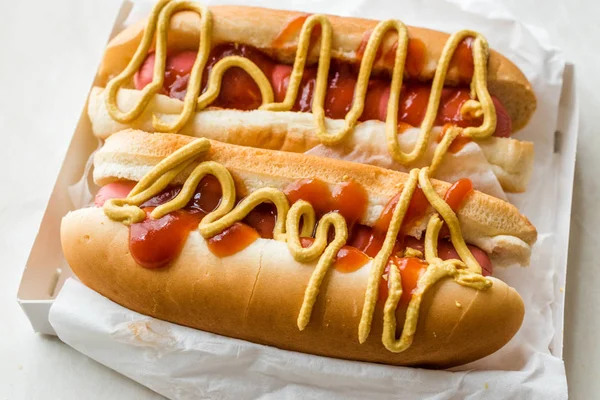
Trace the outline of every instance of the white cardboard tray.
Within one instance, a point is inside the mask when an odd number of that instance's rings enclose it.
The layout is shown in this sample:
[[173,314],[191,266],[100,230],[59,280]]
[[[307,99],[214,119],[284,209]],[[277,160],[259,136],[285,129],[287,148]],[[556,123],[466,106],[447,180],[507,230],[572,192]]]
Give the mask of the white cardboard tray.
[[[59,231],[61,218],[69,211],[75,208],[72,203],[69,187],[78,182],[84,174],[89,157],[98,146],[98,142],[91,133],[91,126],[84,109],[80,115],[68,149],[48,202],[36,239],[30,251],[18,292],[18,301],[31,323],[34,330],[38,333],[56,335],[48,320],[48,314],[53,301],[67,279],[73,275],[62,254]],[[563,248],[556,250],[560,265],[565,265],[562,273],[558,274],[555,287],[562,292],[565,286],[574,169],[577,138],[578,112],[574,70],[573,65],[568,65],[565,72],[555,146],[555,156],[561,178],[559,184],[563,189],[556,201],[556,234],[565,237]],[[564,308],[564,296],[558,295],[552,306],[554,313],[556,332],[551,347],[552,354],[562,359]],[[113,37],[121,28],[131,9],[132,4],[126,0],[119,9],[112,27],[107,27],[107,37]],[[89,73],[90,78],[89,85],[82,85],[88,93],[95,74],[95,69]],[[99,50],[96,66],[99,62],[102,54]]]
[[[74,208],[68,188],[81,179],[90,155],[98,146],[98,142],[92,134],[89,120],[86,113],[86,106],[83,106],[80,114],[74,123],[75,129],[41,221],[39,230],[27,260],[17,295],[17,300],[30,321],[35,332],[52,335],[56,334],[48,321],[48,314],[53,301],[67,279],[74,275],[62,255],[60,239],[60,223],[63,216]],[[133,4],[126,0],[122,2],[114,1],[104,3],[104,7],[113,8],[112,25],[107,24],[104,36],[97,38],[103,41],[95,53],[95,62],[88,64],[94,66],[84,75],[89,77],[86,82],[70,82],[70,85],[77,85],[81,87],[83,98],[87,98],[104,50],[105,44],[122,29],[122,25],[132,9]]]

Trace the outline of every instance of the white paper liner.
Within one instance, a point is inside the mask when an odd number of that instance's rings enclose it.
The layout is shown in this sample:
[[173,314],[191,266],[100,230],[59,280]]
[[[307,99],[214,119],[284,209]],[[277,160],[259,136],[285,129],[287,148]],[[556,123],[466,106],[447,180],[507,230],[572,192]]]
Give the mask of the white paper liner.
[[[555,345],[562,336],[563,299],[556,284],[564,281],[568,235],[559,234],[568,230],[568,223],[555,214],[556,204],[571,196],[573,155],[554,155],[554,132],[556,128],[564,65],[563,55],[549,44],[543,32],[519,23],[502,7],[490,1],[431,0],[423,2],[415,0],[370,2],[357,0],[331,1],[320,3],[301,1],[277,2],[268,0],[247,2],[254,5],[382,19],[396,17],[411,25],[428,27],[449,32],[468,27],[486,35],[492,48],[498,50],[520,67],[532,83],[538,99],[538,108],[530,124],[515,137],[536,142],[536,158],[533,175],[527,194],[508,196],[538,228],[539,238],[534,248],[530,268],[496,270],[495,275],[517,289],[525,301],[526,315],[522,328],[509,344],[495,354],[450,372],[394,367],[338,360],[290,352],[206,333],[147,317],[116,305],[74,280],[67,281],[51,311],[51,323],[62,340],[85,354],[170,398],[216,397],[221,398],[270,398],[293,397],[330,398],[363,398],[378,395],[396,398],[519,398],[563,399],[568,395],[560,347]],[[128,21],[135,21],[147,13],[152,3],[137,4]],[[569,125],[563,133],[573,144],[577,127],[576,122]],[[558,190],[557,183],[568,183],[567,192]]]
[[[145,316],[119,306],[73,279],[68,279],[51,310],[50,320],[62,340],[71,346],[101,363],[172,399],[218,398],[223,399],[280,399],[284,398],[341,399],[363,399],[367,398],[390,399],[456,399],[477,398],[496,399],[517,398],[566,399],[566,385],[562,364],[548,354],[536,353],[527,360],[519,371],[471,371],[451,372],[387,366],[368,363],[341,360],[281,350],[199,331]],[[539,379],[542,377],[553,377],[559,379]]]
[[[421,168],[431,164],[434,152],[438,144],[436,138],[440,131],[439,126],[433,129],[427,150],[423,159],[408,166],[404,166],[394,161],[388,153],[387,142],[382,136],[381,130],[373,127],[382,124],[378,121],[366,121],[361,124],[361,129],[354,132],[354,137],[361,136],[360,143],[370,143],[371,147],[369,152],[363,147],[343,143],[334,146],[318,145],[304,153],[319,156],[367,164],[407,172],[414,168]],[[461,150],[455,153],[447,153],[444,157],[442,162],[435,173],[434,178],[450,182],[454,182],[462,178],[467,177],[471,179],[474,189],[504,200],[507,198],[491,166],[480,147],[474,142],[469,142]],[[411,151],[416,144],[420,132],[420,128],[409,128],[400,135],[399,145],[402,151],[407,152]]]

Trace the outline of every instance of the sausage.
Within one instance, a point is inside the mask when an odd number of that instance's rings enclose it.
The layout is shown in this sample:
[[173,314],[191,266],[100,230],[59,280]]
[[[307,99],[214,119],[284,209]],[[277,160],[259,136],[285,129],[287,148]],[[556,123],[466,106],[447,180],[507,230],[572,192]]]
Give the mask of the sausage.
[[118,181],[120,182],[111,183],[104,186],[100,189],[96,195],[94,200],[94,204],[99,207],[102,207],[107,200],[115,198],[125,198],[133,188],[136,184],[136,182],[122,181]]
[[[233,55],[243,56],[253,61],[265,74],[269,79],[273,88],[275,101],[280,102],[284,100],[293,66],[277,64],[259,51],[248,46],[235,46],[231,44],[224,44],[213,48],[203,75],[202,91],[205,87],[210,72],[215,63],[225,57]],[[212,105],[216,107],[244,110],[258,109],[262,102],[260,91],[253,79],[244,70],[233,67],[225,73],[219,95]],[[348,64],[335,63],[331,65],[324,107],[326,116],[335,119],[343,119],[351,108],[357,79],[353,70]],[[190,73],[197,53],[192,50],[167,55],[165,67],[165,78],[162,93],[181,100],[184,98]],[[401,92],[398,110],[398,120],[413,126],[419,126],[424,118],[431,90],[430,86],[417,83],[406,83]],[[476,126],[481,123],[481,118],[471,119],[462,115],[460,109],[470,97],[468,88],[443,88],[436,123],[441,126],[447,123],[452,123],[462,127]],[[376,120],[385,121],[390,90],[388,80],[374,78],[369,81],[363,112],[359,121]],[[310,112],[316,81],[317,67],[311,66],[305,68],[293,111]],[[506,109],[496,97],[492,96],[492,100],[496,109],[497,125],[494,137],[509,137],[512,131],[512,122]],[[134,77],[135,89],[141,89],[152,81],[155,55],[152,51],[148,56]]]
[[[467,246],[481,267],[483,276],[491,276],[493,272],[493,267],[488,255],[484,251],[477,247],[469,244]],[[461,259],[451,242],[444,239],[438,240],[438,255],[442,260],[455,259]],[[411,237],[406,237],[404,243],[405,247],[410,247],[419,251],[424,252],[423,240],[419,240]]]

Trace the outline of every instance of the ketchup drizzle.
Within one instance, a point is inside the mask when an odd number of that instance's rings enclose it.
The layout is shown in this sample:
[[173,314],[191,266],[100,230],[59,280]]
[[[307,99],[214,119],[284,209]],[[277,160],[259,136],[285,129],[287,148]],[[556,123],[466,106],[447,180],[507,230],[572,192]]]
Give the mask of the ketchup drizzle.
[[379,285],[379,299],[382,303],[386,301],[389,294],[389,287],[390,283],[389,276],[389,272],[390,268],[397,268],[401,274],[402,294],[398,306],[406,307],[410,301],[413,293],[417,286],[418,280],[426,270],[428,265],[426,262],[418,258],[412,257],[402,257],[392,256],[389,260]]
[[[271,47],[278,49],[283,47],[287,43],[300,33],[301,29],[306,20],[311,14],[305,14],[292,18],[282,29],[271,43]],[[310,41],[312,47],[320,36],[321,32],[321,28],[320,23],[313,28],[311,35],[311,39]]]
[[[326,183],[318,179],[301,179],[288,185],[284,192],[291,204],[301,199],[308,201],[312,204],[319,218],[328,212],[337,211],[346,218],[349,234],[347,244],[338,252],[334,265],[337,270],[343,272],[353,272],[369,262],[381,250],[393,211],[399,199],[399,194],[391,198],[373,228],[358,223],[367,210],[368,198],[365,189],[353,180],[337,184],[331,191]],[[221,188],[217,179],[210,175],[201,180],[192,198],[184,208],[168,214],[158,219],[153,219],[148,216],[154,208],[175,198],[182,186],[170,186],[144,203],[142,207],[148,214],[144,221],[131,225],[129,237],[130,252],[137,263],[146,268],[160,268],[166,266],[178,256],[190,232],[196,228],[205,215],[216,208],[221,200]],[[259,238],[272,238],[274,225],[277,217],[274,205],[263,203],[250,212],[242,222],[238,222],[206,241],[210,251],[218,257],[230,256],[246,248]],[[412,197],[399,234],[391,254],[398,254],[390,259],[390,265],[395,264],[403,274],[403,283],[407,285],[403,297],[412,292],[411,279],[419,279],[414,271],[420,270],[420,260],[400,257],[405,246],[422,249],[422,242],[405,235],[407,230],[426,213],[429,204],[421,189],[417,187]],[[454,211],[458,210],[473,189],[469,179],[461,179],[453,184],[445,194],[444,199]],[[491,264],[485,253],[473,246],[469,246],[487,274],[491,274]],[[457,258],[456,253],[450,243],[442,240],[440,244],[440,257]],[[301,238],[302,247],[307,247],[313,242],[314,238]],[[406,273],[412,277],[405,280]]]
[[153,208],[145,208],[147,215],[145,220],[139,223],[131,224],[129,232],[129,248],[132,256],[137,263],[143,267],[151,269],[160,268],[165,266],[175,259],[182,249],[188,236],[189,232],[197,228],[199,223],[204,215],[200,212],[188,212],[180,210],[170,213],[158,219],[151,219],[149,215]]
[[454,212],[457,212],[460,208],[469,194],[473,192],[473,185],[471,180],[467,178],[462,178],[452,184],[450,188],[446,192],[444,196],[444,201],[451,207]]
[[[334,266],[338,271],[348,273],[353,272],[359,269],[370,261],[370,257],[362,251],[352,246],[343,246],[338,252],[334,262]],[[300,240],[302,247],[306,248],[312,245],[314,238],[301,237]]]
[[[212,48],[203,77],[201,92],[205,91],[210,73],[216,62],[228,56],[235,55],[250,59],[265,73],[274,90],[275,102],[284,100],[293,66],[279,63],[253,46],[224,43]],[[352,106],[357,76],[355,64],[332,59],[330,68],[324,105],[325,115],[330,118],[343,119]],[[248,110],[258,109],[262,103],[260,90],[252,78],[241,68],[234,67],[225,72],[219,94],[211,106],[229,109]],[[427,108],[431,87],[413,79],[403,83],[398,110],[398,122],[415,127],[421,124]],[[460,113],[460,107],[469,97],[469,89],[465,86],[454,88],[444,87],[436,120],[436,125],[451,123],[461,127],[481,125],[481,118],[471,118]],[[167,55],[164,86],[162,93],[181,100],[185,96],[190,71],[185,71],[183,65],[191,70],[194,58],[190,51],[179,52]],[[375,74],[370,77],[364,105],[364,109],[359,121],[376,120],[385,121],[389,96],[389,77]],[[297,97],[292,111],[311,112],[317,72],[317,65],[307,65],[304,70]],[[418,77],[424,67],[426,48],[422,40],[410,38],[404,71],[409,79]],[[458,68],[460,82],[469,82],[473,73],[473,61],[471,51],[471,39],[462,41],[451,61],[451,67]],[[136,88],[140,89],[150,82],[155,54],[150,53],[136,76]],[[303,15],[291,20],[275,42],[287,43],[301,28],[307,16]],[[397,43],[396,41],[383,55],[379,48],[377,58],[386,65],[393,65]],[[496,108],[507,115],[502,120],[505,125],[498,134],[504,136],[510,135],[510,119],[497,99],[493,98]],[[356,51],[360,59],[370,35],[368,30]],[[313,39],[317,40],[320,34],[318,24],[313,31]],[[275,48],[282,47],[276,44]]]
[[[144,221],[130,225],[130,250],[137,263],[146,268],[160,268],[174,260],[181,250],[190,231],[195,230],[204,216],[218,207],[222,196],[221,186],[215,176],[209,175],[201,180],[192,198],[184,208],[168,214],[158,219],[149,218],[149,214],[154,208],[175,198],[181,192],[181,186],[170,186],[141,205],[148,215]],[[367,205],[367,194],[362,186],[353,181],[345,182],[335,186],[332,192],[326,183],[318,179],[305,179],[291,183],[285,191],[291,204],[300,199],[310,201],[319,217],[331,211],[337,211],[346,218],[349,229],[364,215]],[[269,239],[273,239],[273,231],[277,216],[275,206],[269,203],[263,203],[253,209],[242,222],[237,222],[223,231],[207,240],[209,250],[219,257],[230,256],[244,249],[260,237]],[[339,253],[339,269],[348,272],[355,270],[368,262],[368,257],[357,249],[348,247]]]
[[210,251],[218,257],[222,258],[233,255],[251,245],[254,241],[260,237],[259,233],[253,228],[241,222],[237,222],[232,225],[220,233],[208,239],[207,244]]

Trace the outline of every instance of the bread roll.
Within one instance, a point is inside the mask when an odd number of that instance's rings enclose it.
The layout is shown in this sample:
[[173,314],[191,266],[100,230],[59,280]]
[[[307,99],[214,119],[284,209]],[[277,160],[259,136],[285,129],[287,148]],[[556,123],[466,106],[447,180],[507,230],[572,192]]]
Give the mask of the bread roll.
[[[344,273],[332,268],[322,285],[309,325],[301,332],[296,322],[307,283],[315,265],[295,262],[284,243],[268,239],[259,239],[241,252],[227,258],[218,258],[209,251],[205,241],[196,230],[191,232],[179,257],[167,267],[160,269],[146,269],[136,264],[129,251],[127,226],[107,219],[101,208],[86,208],[69,213],[62,221],[61,236],[64,255],[75,273],[84,284],[126,308],[164,320],[206,331],[290,350],[332,357],[397,365],[445,368],[466,363],[493,353],[509,341],[520,327],[524,313],[523,303],[517,292],[498,279],[492,278],[493,285],[489,290],[480,291],[459,285],[451,279],[445,279],[434,285],[424,297],[413,344],[402,353],[389,352],[382,344],[382,307],[378,302],[370,335],[365,343],[359,344],[357,334],[370,263],[352,273]],[[397,316],[401,328],[404,316],[400,307]]]

